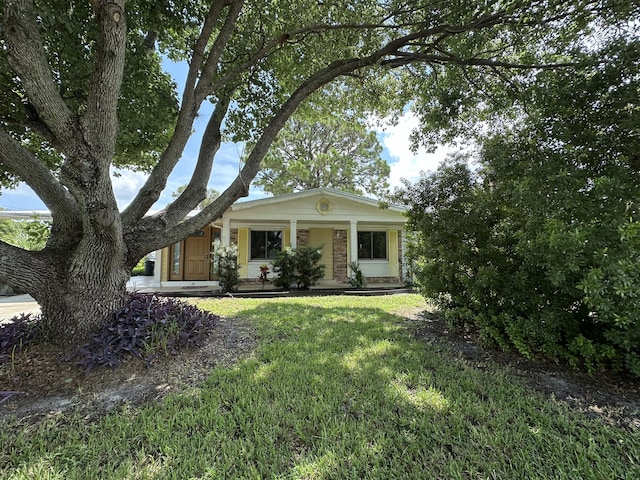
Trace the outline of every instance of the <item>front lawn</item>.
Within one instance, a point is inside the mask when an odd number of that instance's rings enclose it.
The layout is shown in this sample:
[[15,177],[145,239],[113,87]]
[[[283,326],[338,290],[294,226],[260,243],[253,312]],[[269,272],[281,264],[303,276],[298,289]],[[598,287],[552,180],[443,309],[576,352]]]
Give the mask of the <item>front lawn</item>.
[[200,306],[222,316],[249,318],[256,326],[260,342],[255,354],[232,367],[216,367],[203,386],[174,394],[160,402],[137,408],[123,408],[92,422],[67,414],[53,416],[34,427],[0,429],[0,478],[17,479],[190,479],[238,478],[297,479],[425,478],[586,479],[640,478],[640,432],[608,426],[529,391],[503,369],[480,370],[460,362],[452,354],[411,338],[398,312],[425,305],[416,294],[378,297],[307,297],[266,300],[217,299],[198,302]]

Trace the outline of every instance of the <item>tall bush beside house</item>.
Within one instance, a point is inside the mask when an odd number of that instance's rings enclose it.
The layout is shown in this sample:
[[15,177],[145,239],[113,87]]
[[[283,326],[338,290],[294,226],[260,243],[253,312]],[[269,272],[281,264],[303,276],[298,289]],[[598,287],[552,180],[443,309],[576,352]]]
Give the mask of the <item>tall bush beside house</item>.
[[216,274],[219,275],[219,284],[223,292],[229,292],[235,290],[239,282],[238,249],[236,245],[226,246],[221,244],[217,244],[214,248],[212,261],[214,262],[214,269]]

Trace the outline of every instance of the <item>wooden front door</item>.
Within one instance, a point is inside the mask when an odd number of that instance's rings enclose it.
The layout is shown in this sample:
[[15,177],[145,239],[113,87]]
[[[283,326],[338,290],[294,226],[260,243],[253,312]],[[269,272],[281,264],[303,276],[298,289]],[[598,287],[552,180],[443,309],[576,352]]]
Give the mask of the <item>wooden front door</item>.
[[210,262],[209,258],[210,248],[209,232],[207,230],[203,236],[196,236],[185,238],[184,257],[184,280],[209,280]]

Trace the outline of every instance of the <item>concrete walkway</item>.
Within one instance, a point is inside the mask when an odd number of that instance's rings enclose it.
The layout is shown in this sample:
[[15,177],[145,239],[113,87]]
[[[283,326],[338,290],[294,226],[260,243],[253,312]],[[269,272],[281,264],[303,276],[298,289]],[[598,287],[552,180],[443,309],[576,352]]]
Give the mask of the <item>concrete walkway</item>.
[[17,295],[15,296],[0,297],[0,323],[1,323],[23,313],[27,314],[28,313],[37,314],[40,312],[40,308],[30,295]]

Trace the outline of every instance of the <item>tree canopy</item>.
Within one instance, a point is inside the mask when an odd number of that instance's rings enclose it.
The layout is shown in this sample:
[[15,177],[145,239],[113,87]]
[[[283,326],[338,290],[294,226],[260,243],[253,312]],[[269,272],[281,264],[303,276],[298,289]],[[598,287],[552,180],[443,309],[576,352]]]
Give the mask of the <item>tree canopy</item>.
[[280,131],[262,162],[262,169],[256,177],[255,184],[268,193],[275,195],[290,193],[314,188],[327,187],[358,194],[367,193],[376,196],[380,196],[387,192],[390,169],[388,165],[381,157],[382,148],[375,133],[368,130],[364,121],[359,119],[322,117],[317,119],[295,117],[291,118],[284,128]]
[[[541,70],[571,64],[583,36],[596,34],[602,24],[629,18],[635,2],[600,0],[561,1],[490,0],[485,2],[372,0],[341,2],[310,1],[176,0],[155,2],[112,0],[81,2],[6,0],[0,4],[0,172],[2,184],[28,183],[52,213],[52,231],[45,248],[34,253],[0,241],[0,280],[31,294],[43,308],[43,329],[55,342],[70,343],[88,334],[124,302],[126,282],[133,266],[148,252],[176,242],[210,223],[246,192],[278,133],[299,107],[309,101],[346,106],[355,114],[370,112],[401,114],[408,104],[425,121],[421,140],[433,140],[429,133],[470,122],[488,108],[500,107],[518,94],[520,85],[532,82]],[[182,194],[159,213],[149,214],[183,152],[203,102],[212,102],[215,109],[208,119],[193,174]],[[206,196],[216,154],[223,138],[253,144],[241,171],[216,200],[193,216],[187,216]],[[122,212],[118,210],[109,173],[113,164],[148,171],[150,175],[134,199]],[[161,55],[189,63],[185,84],[179,100],[170,77],[161,70]]]

